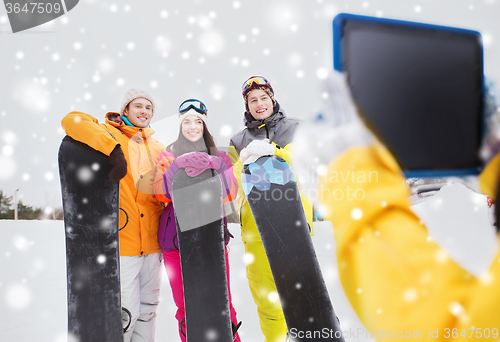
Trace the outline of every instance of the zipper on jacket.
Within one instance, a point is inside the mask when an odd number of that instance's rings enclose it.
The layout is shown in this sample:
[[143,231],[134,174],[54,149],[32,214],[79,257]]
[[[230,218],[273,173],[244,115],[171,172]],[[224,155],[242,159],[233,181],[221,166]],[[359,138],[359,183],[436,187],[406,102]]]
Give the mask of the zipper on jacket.
[[[165,227],[165,232],[167,228],[168,227],[168,223],[169,223],[171,219],[170,215],[167,219],[167,221]],[[165,235],[164,233],[163,242],[165,242],[166,233]]]
[[242,204],[241,204],[239,213],[240,219],[240,227],[242,227],[242,208],[245,202],[245,199],[243,199]]
[[261,129],[263,126],[266,130],[266,138],[269,139],[270,139],[269,132],[268,128],[265,122],[265,118],[263,121],[262,119],[263,124],[259,126],[258,125],[258,129]]

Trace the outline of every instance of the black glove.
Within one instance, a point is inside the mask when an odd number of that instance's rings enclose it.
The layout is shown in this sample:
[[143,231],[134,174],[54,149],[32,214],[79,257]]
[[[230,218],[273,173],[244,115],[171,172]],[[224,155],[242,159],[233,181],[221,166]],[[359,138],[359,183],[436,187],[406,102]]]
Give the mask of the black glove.
[[112,167],[112,169],[109,174],[110,179],[115,182],[120,181],[127,173],[127,161],[119,144],[114,149],[109,156],[109,161]]
[[236,326],[234,322],[231,322],[232,326],[233,338],[234,339],[236,335],[236,333],[240,327],[242,323],[242,321],[240,321]]

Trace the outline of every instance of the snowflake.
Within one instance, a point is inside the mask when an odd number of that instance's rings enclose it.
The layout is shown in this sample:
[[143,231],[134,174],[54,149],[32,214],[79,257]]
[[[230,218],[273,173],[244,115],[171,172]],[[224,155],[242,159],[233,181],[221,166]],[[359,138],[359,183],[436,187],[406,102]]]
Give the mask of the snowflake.
[[277,302],[279,300],[279,296],[277,292],[273,291],[269,292],[269,293],[267,297],[270,302]]
[[351,212],[351,216],[354,220],[358,220],[362,218],[363,214],[362,210],[358,208],[354,208]]
[[223,85],[219,83],[216,83],[212,85],[210,89],[210,93],[214,99],[218,101],[221,100],[225,92],[225,89]]
[[417,299],[418,295],[416,290],[411,288],[404,291],[403,296],[404,300],[407,302],[413,302]]
[[225,43],[224,39],[222,34],[216,31],[206,31],[200,36],[199,41],[199,48],[206,54],[211,55],[215,55],[221,52],[224,47]]
[[29,247],[29,242],[24,236],[20,235],[15,235],[12,242],[14,246],[15,247],[19,250],[25,252],[23,251],[27,251]]
[[218,339],[218,335],[217,331],[213,329],[209,329],[208,331],[207,329],[205,336],[207,341],[216,341]]
[[155,47],[157,51],[163,53],[163,52],[167,52],[171,47],[171,43],[169,39],[162,36],[158,36],[155,41]]
[[318,79],[323,80],[327,78],[328,74],[328,69],[322,67],[318,69],[317,68],[316,74],[318,78]]
[[106,58],[102,58],[98,63],[99,69],[104,72],[108,72],[112,70],[114,66],[113,63],[113,62],[110,58],[104,57]]
[[17,165],[14,159],[7,157],[0,156],[0,165],[3,165],[0,169],[0,179],[5,180],[10,178],[14,175],[17,168]]
[[7,157],[9,157],[13,155],[14,153],[14,149],[12,145],[5,145],[2,149],[2,154]]
[[297,66],[301,64],[302,58],[300,54],[298,53],[294,53],[290,55],[288,59],[289,61],[290,66],[295,67],[293,66]]
[[493,42],[493,37],[489,32],[485,32],[483,33],[482,34],[482,40],[484,47],[488,48],[492,46]]
[[86,183],[92,180],[94,175],[93,174],[92,169],[86,166],[82,166],[77,172],[77,177],[80,182],[85,183]]
[[229,125],[226,124],[221,126],[219,133],[222,137],[230,137],[232,135],[233,131],[232,127]]
[[210,17],[203,15],[202,15],[198,17],[197,22],[199,27],[204,30],[210,29],[212,26],[212,22]]
[[104,264],[106,261],[106,256],[102,254],[100,255],[98,255],[96,259],[99,264]]
[[10,308],[16,310],[20,310],[24,309],[30,305],[32,296],[31,291],[26,285],[20,284],[16,284],[8,288],[6,292],[5,298]]
[[112,228],[113,224],[113,220],[107,216],[100,221],[100,229],[106,230]]
[[251,253],[245,253],[243,259],[244,263],[247,265],[252,264],[255,260],[255,258],[253,254]]

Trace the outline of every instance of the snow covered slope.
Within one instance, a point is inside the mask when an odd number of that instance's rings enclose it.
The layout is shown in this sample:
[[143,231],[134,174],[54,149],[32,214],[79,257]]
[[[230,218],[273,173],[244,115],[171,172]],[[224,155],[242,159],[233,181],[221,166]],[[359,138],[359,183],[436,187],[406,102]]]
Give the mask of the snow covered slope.
[[[1,220],[0,225],[0,330],[1,341],[31,342],[66,342],[66,274],[64,229],[62,221],[9,221]],[[485,196],[478,195],[462,185],[444,186],[437,194],[414,206],[414,210],[427,225],[432,238],[440,244],[454,260],[474,274],[480,274],[489,264],[498,247],[495,242],[493,228],[489,222]],[[341,326],[346,335],[346,340],[369,341],[365,330],[349,304],[338,278],[332,227],[329,221],[314,223],[315,235],[313,239],[316,251],[334,308],[341,321]],[[255,305],[251,296],[245,274],[244,248],[240,238],[239,225],[231,224],[229,228],[235,237],[229,244],[230,249],[231,283],[234,305],[243,324],[240,330],[241,339],[246,342],[263,341]],[[157,327],[157,342],[180,341],[174,316],[176,310],[167,277],[164,273],[161,291],[161,302],[158,310]]]

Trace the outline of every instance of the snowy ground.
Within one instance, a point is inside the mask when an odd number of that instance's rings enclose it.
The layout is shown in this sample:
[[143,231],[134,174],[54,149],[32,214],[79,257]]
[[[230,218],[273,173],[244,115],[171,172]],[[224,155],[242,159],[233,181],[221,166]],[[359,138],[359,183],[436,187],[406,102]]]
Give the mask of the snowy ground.
[[[66,342],[67,311],[66,306],[65,251],[64,229],[62,221],[4,221],[0,222],[0,297],[0,335],[2,341],[30,342],[35,340],[39,342]],[[460,185],[452,185],[444,188],[436,195],[414,206],[415,210],[427,225],[434,239],[460,264],[474,274],[479,274],[488,267],[498,248],[492,227],[489,222],[485,196],[481,196]],[[315,235],[313,239],[316,251],[331,298],[344,331],[356,330],[362,326],[352,309],[339,282],[335,254],[332,227],[330,221],[314,222]],[[232,224],[230,229],[235,237],[230,244],[231,283],[234,303],[239,319],[244,321],[239,334],[244,342],[262,341],[256,310],[247,283],[243,258],[244,252],[238,225]],[[161,291],[161,301],[158,311],[157,342],[178,341],[177,324],[174,317],[175,309],[166,275],[164,275]],[[368,341],[367,337],[359,336],[355,341]]]
[[[9,309],[0,310],[0,333],[2,341],[12,341],[65,342],[67,321],[66,300],[65,246],[63,221],[8,221],[2,220],[0,224],[0,261],[1,266],[0,277],[0,307]],[[243,321],[240,333],[242,340],[248,342],[264,340],[260,331],[256,307],[252,299],[245,274],[245,265],[243,260],[244,248],[240,238],[239,225],[231,224],[230,229],[235,237],[230,244],[230,260],[233,303],[237,311],[239,320]],[[357,320],[342,290],[338,279],[334,254],[334,246],[331,222],[315,222],[315,235],[314,240],[318,256],[330,294],[336,310],[344,325]],[[173,302],[170,287],[165,273],[161,290],[161,302],[158,310],[157,327],[157,342],[175,341],[179,340],[177,333],[177,322],[174,317],[176,308]]]

